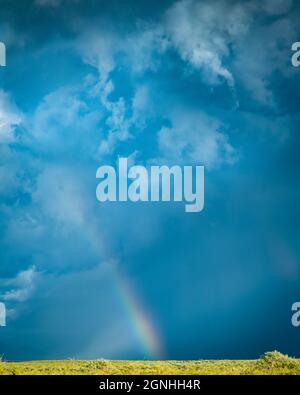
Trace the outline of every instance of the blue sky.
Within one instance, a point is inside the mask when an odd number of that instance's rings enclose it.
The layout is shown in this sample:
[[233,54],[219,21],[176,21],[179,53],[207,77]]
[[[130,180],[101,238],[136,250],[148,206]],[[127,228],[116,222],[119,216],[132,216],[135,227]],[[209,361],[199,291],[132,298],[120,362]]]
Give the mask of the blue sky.
[[[291,44],[300,40],[299,7],[293,0],[234,1],[226,0],[137,1],[47,0],[1,1],[0,38],[7,46],[7,67],[0,69],[0,299],[7,306],[7,326],[0,329],[0,353],[9,359],[75,358],[252,358],[274,349],[300,357],[299,329],[291,326],[291,305],[300,299],[299,198],[299,115],[300,69],[291,66]],[[96,198],[96,169],[103,164],[115,164],[119,156],[126,156],[135,164],[196,164],[205,166],[205,210],[198,214],[186,214],[181,204],[149,203],[99,203]]]

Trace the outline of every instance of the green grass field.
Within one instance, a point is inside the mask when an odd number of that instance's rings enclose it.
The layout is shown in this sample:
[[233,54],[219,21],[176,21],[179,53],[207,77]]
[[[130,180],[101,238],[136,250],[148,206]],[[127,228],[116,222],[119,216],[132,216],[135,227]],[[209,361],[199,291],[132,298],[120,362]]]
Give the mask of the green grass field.
[[0,375],[114,375],[143,374],[147,375],[156,374],[174,374],[209,375],[213,374],[224,375],[271,375],[275,374],[286,375],[300,375],[300,359],[290,358],[276,351],[267,353],[257,360],[223,360],[175,361],[122,361],[100,360],[92,360],[88,361],[80,360],[50,361],[14,362],[0,362]]

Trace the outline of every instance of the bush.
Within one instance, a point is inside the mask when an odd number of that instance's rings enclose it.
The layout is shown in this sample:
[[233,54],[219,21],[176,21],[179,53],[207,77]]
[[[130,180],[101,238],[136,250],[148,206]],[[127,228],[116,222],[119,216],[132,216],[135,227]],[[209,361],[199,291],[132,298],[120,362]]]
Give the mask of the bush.
[[265,367],[272,368],[285,368],[292,367],[294,364],[294,360],[287,355],[285,355],[277,351],[273,351],[271,352],[267,352],[262,355],[259,361],[261,365]]
[[97,369],[104,370],[109,369],[111,366],[111,362],[103,359],[100,360],[92,360],[85,363],[84,367],[88,369],[95,370],[99,370]]

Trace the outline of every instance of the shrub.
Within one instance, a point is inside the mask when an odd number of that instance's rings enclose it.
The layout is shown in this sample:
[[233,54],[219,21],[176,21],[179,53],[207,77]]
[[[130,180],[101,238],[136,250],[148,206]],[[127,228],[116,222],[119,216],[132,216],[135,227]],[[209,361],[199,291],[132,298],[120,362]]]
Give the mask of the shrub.
[[109,369],[111,365],[110,361],[109,361],[102,359],[100,360],[92,360],[85,363],[84,367],[88,369],[96,370],[99,369],[104,370]]
[[285,355],[277,351],[273,351],[271,352],[267,352],[262,355],[259,361],[260,363],[263,367],[272,368],[286,368],[293,367],[295,361],[287,355]]

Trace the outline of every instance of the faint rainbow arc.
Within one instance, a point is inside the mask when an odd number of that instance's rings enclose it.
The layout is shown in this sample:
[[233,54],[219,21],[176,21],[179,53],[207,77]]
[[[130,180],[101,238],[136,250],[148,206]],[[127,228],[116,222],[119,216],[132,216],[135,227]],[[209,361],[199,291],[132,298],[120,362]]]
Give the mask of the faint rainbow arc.
[[164,358],[164,350],[158,330],[154,323],[153,319],[146,312],[138,296],[135,292],[133,286],[123,277],[120,274],[116,273],[115,277],[117,288],[126,311],[142,345],[147,354],[147,358],[156,359]]
[[[110,265],[113,270],[113,279],[115,283],[116,292],[123,306],[128,318],[136,333],[142,346],[146,353],[148,358],[155,359],[161,359],[165,357],[164,349],[161,337],[152,317],[146,313],[144,306],[142,304],[141,299],[137,294],[132,284],[127,279],[124,274],[122,276],[119,272],[118,266],[115,262],[111,262]],[[99,249],[99,239],[97,236],[97,228],[90,223],[88,229],[88,236],[92,244],[97,252]],[[84,223],[84,215],[82,219]]]

